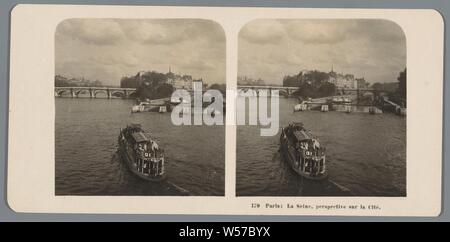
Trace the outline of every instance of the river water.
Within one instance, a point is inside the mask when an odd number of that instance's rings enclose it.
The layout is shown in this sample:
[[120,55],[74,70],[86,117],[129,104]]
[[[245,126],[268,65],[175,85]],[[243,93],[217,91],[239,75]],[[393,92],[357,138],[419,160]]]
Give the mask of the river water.
[[131,123],[141,123],[144,130],[149,131],[165,150],[167,158],[166,169],[168,177],[168,182],[189,191],[189,195],[204,196],[224,196],[225,137],[224,126],[174,126],[171,121],[170,113],[161,114],[157,113],[144,113],[130,114],[131,106],[135,103],[131,100],[114,99],[64,98],[55,98],[56,113],[55,148],[55,195],[180,195],[178,191],[163,183],[159,184],[142,180],[129,171],[126,165],[119,157],[117,153],[117,139],[120,129]]
[[[280,98],[280,128],[287,125],[291,122],[303,122],[306,128],[312,132],[326,148],[327,162],[327,168],[329,175],[329,182],[350,191],[353,196],[406,196],[406,118],[387,113],[374,115],[362,113],[352,113],[308,111],[293,113],[293,107],[297,102],[293,99]],[[320,183],[308,181],[298,176],[291,170],[278,151],[279,147],[279,132],[276,136],[268,137],[260,136],[260,126],[250,126],[237,126],[237,168],[236,195],[241,196],[344,196],[348,195],[333,189],[327,189],[327,183]]]
[[[166,167],[169,182],[188,190],[190,195],[207,196],[224,196],[225,137],[224,126],[173,126],[169,114],[149,113],[130,114],[130,108],[135,102],[121,99],[55,98],[56,111],[55,154],[56,195],[181,195],[169,186],[144,181],[132,174],[117,153],[117,137],[120,129],[130,123],[141,123],[144,129],[152,133],[160,145],[165,149],[168,161]],[[320,141],[326,147],[327,167],[331,182],[347,189],[355,196],[406,196],[406,118],[390,114],[373,115],[361,113],[351,113],[307,111],[292,113],[296,100],[280,98],[280,128],[294,121],[303,123]],[[306,181],[294,173],[279,154],[279,133],[273,137],[260,137],[260,126],[237,126],[237,171],[236,192],[238,196],[347,196],[334,189],[327,189],[327,184]]]

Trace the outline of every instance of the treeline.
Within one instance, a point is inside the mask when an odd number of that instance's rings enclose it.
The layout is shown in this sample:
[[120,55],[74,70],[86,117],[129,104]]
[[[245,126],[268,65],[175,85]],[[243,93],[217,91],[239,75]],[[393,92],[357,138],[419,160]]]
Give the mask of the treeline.
[[408,106],[407,105],[407,94],[406,83],[407,79],[406,72],[406,67],[401,73],[400,71],[398,78],[397,77],[398,83],[398,87],[394,94],[389,97],[391,101],[392,101],[404,107]]
[[139,72],[137,75],[128,77],[123,77],[120,82],[120,86],[124,88],[137,88],[136,95],[135,97],[141,99],[156,99],[170,97],[174,90],[174,88],[172,85],[167,83],[168,79],[167,75],[153,71],[151,72]]
[[399,85],[397,82],[388,82],[382,83],[376,82],[378,83],[374,83],[371,85],[371,89],[382,92],[387,92],[385,93],[391,94],[395,93],[398,89]]
[[283,86],[296,87],[300,89],[293,93],[293,95],[303,97],[307,97],[316,98],[334,95],[336,88],[334,84],[328,82],[329,78],[329,74],[325,72],[314,70],[315,71],[304,72],[300,72],[296,75],[291,75],[293,76],[288,75],[283,78]]
[[55,87],[102,87],[103,85],[101,81],[95,80],[97,81],[93,81],[83,78],[68,78],[61,75],[55,75]]
[[127,77],[123,77],[120,82],[120,86],[124,88],[136,88],[140,87],[143,83],[148,82],[156,86],[156,85],[160,85],[167,82],[168,79],[167,74],[166,74],[153,71],[149,72],[140,72],[133,76]]
[[407,94],[406,83],[407,79],[406,68],[401,72],[400,72],[398,77],[397,79],[399,84],[398,87],[397,94],[401,97],[405,99],[406,99]]
[[221,95],[226,95],[226,84],[219,84],[216,83],[212,84],[208,87],[206,88],[213,90],[217,90],[221,92],[223,94]]
[[407,90],[406,83],[407,79],[406,68],[404,70],[400,72],[397,78],[398,82],[382,83],[374,83],[371,87],[375,90],[382,92],[385,92],[390,100],[402,106],[406,107],[407,101],[407,93],[406,95]]
[[256,79],[250,78],[246,76],[238,76],[237,80],[237,84],[239,85],[243,85],[243,86],[247,85],[252,86],[263,86],[265,85],[265,81],[260,78]]

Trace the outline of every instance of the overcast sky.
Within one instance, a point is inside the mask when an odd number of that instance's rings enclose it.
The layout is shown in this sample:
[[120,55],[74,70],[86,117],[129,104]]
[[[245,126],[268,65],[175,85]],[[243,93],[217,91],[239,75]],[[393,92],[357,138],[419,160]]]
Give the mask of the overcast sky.
[[395,82],[399,74],[406,66],[406,42],[403,32],[399,26],[392,22],[383,20],[255,20],[244,26],[239,35],[239,75],[254,78],[261,78],[270,84],[281,84],[283,76],[295,74],[304,69],[311,70],[330,71],[333,65],[334,71],[353,74],[357,77],[363,77],[369,82]]
[[104,84],[119,85],[121,77],[136,74],[140,71],[156,71],[166,73],[170,67],[175,74],[189,74],[196,78],[200,78],[209,83],[225,83],[225,36],[221,26],[211,21],[205,20],[172,19],[158,20],[80,19],[70,19],[62,22],[58,27],[56,33],[56,73],[68,77],[83,77],[93,80],[100,80]]

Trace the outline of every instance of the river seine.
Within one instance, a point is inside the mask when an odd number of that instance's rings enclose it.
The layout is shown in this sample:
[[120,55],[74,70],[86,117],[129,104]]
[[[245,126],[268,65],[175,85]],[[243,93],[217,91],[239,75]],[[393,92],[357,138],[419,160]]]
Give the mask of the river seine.
[[303,122],[305,127],[312,132],[326,148],[327,162],[327,170],[329,174],[329,180],[325,182],[312,182],[298,176],[287,164],[278,151],[279,147],[279,132],[276,136],[268,137],[260,136],[260,126],[237,126],[237,179],[236,183],[238,196],[348,196],[350,191],[351,196],[406,196],[406,117],[397,116],[389,113],[372,115],[367,113],[350,113],[313,111],[293,112],[293,107],[298,102],[294,99],[280,98],[280,128],[287,125],[291,122]]
[[200,196],[224,196],[225,136],[225,126],[174,126],[171,121],[170,113],[141,113],[131,114],[130,110],[135,101],[119,99],[55,98],[56,111],[55,150],[55,191],[56,195],[181,195],[178,190],[164,183],[159,184],[142,180],[129,171],[125,163],[119,157],[117,151],[118,146],[117,139],[120,129],[131,123],[140,123],[143,129],[151,133],[165,151],[167,158],[166,170],[168,178],[168,182],[189,191],[189,195]]
[[[173,187],[141,180],[129,171],[127,167],[117,154],[117,137],[120,129],[130,123],[141,123],[144,129],[152,134],[166,153],[168,161],[166,167],[169,182],[188,191],[190,196],[224,196],[225,138],[225,126],[174,126],[171,122],[170,114],[146,113],[130,114],[133,101],[120,99],[56,98],[55,167],[55,195],[181,195]],[[300,177],[293,172],[278,152],[279,146],[279,133],[273,137],[260,137],[260,126],[237,126],[236,196],[348,196],[349,190],[352,196],[406,196],[406,118],[389,113],[373,115],[362,113],[321,112],[317,111],[293,112],[296,100],[280,98],[280,129],[292,122],[302,122],[320,141],[326,150],[329,179],[327,183],[311,182]],[[347,191],[343,193],[340,189],[330,189],[337,186]]]

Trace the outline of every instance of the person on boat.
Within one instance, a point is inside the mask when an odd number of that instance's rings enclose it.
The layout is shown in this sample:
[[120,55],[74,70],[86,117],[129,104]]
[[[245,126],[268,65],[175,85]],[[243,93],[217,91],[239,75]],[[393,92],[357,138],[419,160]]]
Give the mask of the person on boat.
[[306,142],[301,142],[300,147],[302,150],[309,150],[307,149],[308,147],[308,146]]
[[304,143],[305,150],[309,150],[309,143],[307,142]]
[[320,143],[315,139],[313,139],[313,144],[314,150],[320,150]]
[[157,143],[153,141],[151,141],[151,148],[152,152],[156,157],[156,152],[159,151],[159,147]]

